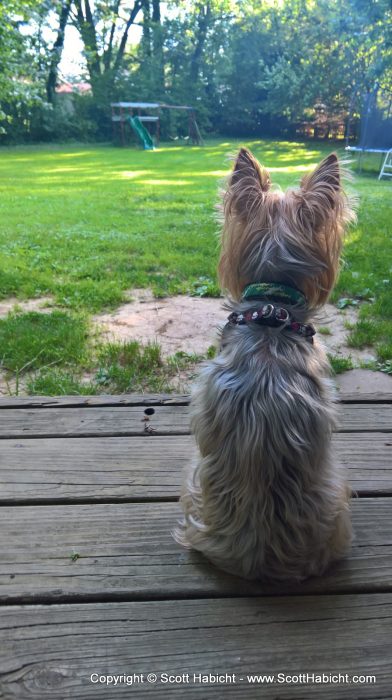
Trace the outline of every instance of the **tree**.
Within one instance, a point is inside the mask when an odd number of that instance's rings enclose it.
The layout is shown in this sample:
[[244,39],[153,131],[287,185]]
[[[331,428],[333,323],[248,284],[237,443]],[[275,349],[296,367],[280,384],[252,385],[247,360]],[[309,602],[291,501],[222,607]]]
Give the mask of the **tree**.
[[[18,138],[23,134],[34,135],[33,122],[46,138],[67,131],[56,127],[57,120],[66,120],[55,97],[58,68],[63,49],[66,27],[72,22],[81,36],[93,96],[73,100],[79,116],[74,123],[88,123],[106,139],[110,131],[109,101],[127,96],[145,100],[189,104],[195,107],[203,129],[242,135],[293,132],[296,122],[310,118],[317,98],[327,105],[329,113],[344,114],[353,95],[371,89],[376,80],[385,88],[392,88],[392,18],[389,0],[285,0],[265,3],[258,0],[169,0],[163,4],[158,0],[3,0],[0,4],[0,98],[1,102],[0,129]],[[162,126],[166,133],[180,133],[185,123],[184,116],[166,113],[162,115]],[[130,46],[133,25],[143,28],[139,45]],[[52,42],[47,39],[47,28],[53,31]]]
[[[240,16],[231,28],[230,57],[231,66],[226,93],[227,113],[233,115],[228,124],[229,129],[249,133],[255,125],[259,132],[267,133],[271,129],[280,131],[313,114],[313,107],[318,98],[327,105],[329,113],[341,114],[347,110],[354,90],[362,93],[371,87],[376,78],[385,85],[389,83],[390,51],[391,14],[387,0],[371,3],[361,0],[287,0],[283,3],[266,5],[253,0],[247,0],[241,6]],[[235,120],[235,114],[242,115],[242,122]]]
[[161,13],[160,0],[143,0],[143,36],[138,53],[138,57],[139,73],[143,73],[143,81],[144,89],[149,98],[155,100],[165,98],[165,62],[163,50],[164,42],[164,30],[161,19]]
[[97,1],[93,10],[89,0],[74,0],[74,9],[73,20],[80,33],[84,46],[84,52],[92,88],[96,97],[101,97],[110,93],[114,83],[115,79],[122,67],[128,40],[130,28],[135,22],[143,6],[143,0],[135,0],[131,4],[126,0],[115,0],[111,2]]
[[36,3],[31,0],[3,0],[0,6],[0,134],[9,138],[20,136],[23,131],[24,125],[29,120],[33,107],[41,102],[39,83],[40,78],[39,71],[40,62],[39,57],[34,48],[34,42],[32,37],[22,32],[33,16]]
[[61,0],[60,4],[59,19],[59,24],[56,38],[50,51],[49,50],[48,73],[46,83],[46,90],[48,102],[53,103],[54,102],[55,92],[58,76],[58,66],[60,62],[64,45],[65,30],[70,16],[72,0]]

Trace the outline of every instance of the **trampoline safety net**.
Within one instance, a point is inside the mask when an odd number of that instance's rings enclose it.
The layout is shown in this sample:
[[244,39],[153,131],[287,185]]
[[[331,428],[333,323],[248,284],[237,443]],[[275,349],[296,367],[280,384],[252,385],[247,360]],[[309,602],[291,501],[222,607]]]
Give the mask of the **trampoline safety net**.
[[[377,83],[375,88],[366,94],[363,100],[360,117],[360,137],[359,142],[355,148],[351,148],[348,150],[379,151],[385,152],[392,148],[392,92],[382,89]],[[347,139],[347,146],[350,135],[348,128]]]

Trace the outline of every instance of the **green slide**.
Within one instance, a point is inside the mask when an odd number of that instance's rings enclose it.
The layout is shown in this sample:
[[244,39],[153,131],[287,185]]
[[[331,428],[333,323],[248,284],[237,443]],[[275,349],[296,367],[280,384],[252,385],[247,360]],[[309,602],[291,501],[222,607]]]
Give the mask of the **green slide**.
[[142,143],[145,150],[150,150],[154,149],[153,141],[150,134],[145,128],[139,118],[140,117],[134,116],[136,117],[129,117],[130,124],[136,134]]

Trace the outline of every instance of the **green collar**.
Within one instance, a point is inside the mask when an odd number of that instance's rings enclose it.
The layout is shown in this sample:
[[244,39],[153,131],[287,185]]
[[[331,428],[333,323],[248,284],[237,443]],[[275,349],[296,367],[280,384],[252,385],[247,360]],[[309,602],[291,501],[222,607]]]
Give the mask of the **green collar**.
[[248,285],[245,288],[242,295],[242,300],[246,300],[263,297],[274,298],[292,305],[299,304],[306,304],[306,298],[298,289],[278,283],[269,282],[267,283],[256,283]]

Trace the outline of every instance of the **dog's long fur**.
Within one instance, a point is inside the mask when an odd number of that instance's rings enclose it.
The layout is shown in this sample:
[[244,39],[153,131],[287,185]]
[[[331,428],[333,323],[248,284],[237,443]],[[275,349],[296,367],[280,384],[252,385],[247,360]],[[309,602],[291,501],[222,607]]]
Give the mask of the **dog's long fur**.
[[[249,324],[238,326],[228,324],[222,332],[220,353],[204,367],[192,397],[192,426],[200,456],[186,474],[181,501],[185,517],[175,532],[176,540],[201,552],[219,567],[246,578],[285,579],[301,580],[311,575],[321,574],[331,562],[345,556],[351,541],[349,506],[350,492],[344,476],[330,456],[330,440],[335,418],[329,378],[329,367],[323,348],[286,329]],[[300,322],[308,323],[314,311],[326,302],[336,279],[344,229],[355,215],[342,188],[340,166],[335,155],[331,153],[301,184],[301,188],[284,193],[271,191],[269,175],[247,149],[240,149],[223,198],[223,233],[219,270],[220,282],[230,297],[226,307],[236,312],[259,307],[261,301],[243,302],[240,297],[245,286],[257,282],[274,282],[297,287],[306,296],[307,304],[286,306]]]

